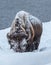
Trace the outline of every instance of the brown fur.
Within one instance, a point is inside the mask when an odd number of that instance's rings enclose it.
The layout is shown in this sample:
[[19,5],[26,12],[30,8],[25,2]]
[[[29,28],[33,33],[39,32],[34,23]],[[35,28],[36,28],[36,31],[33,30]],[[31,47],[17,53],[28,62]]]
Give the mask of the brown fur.
[[[17,17],[15,17],[14,21],[12,22],[11,29],[8,36],[10,35],[11,36],[16,31],[16,26],[15,25],[16,24],[16,19],[19,19],[19,21],[18,22],[21,22],[21,26],[20,26],[23,32],[25,32],[28,35],[26,39],[27,39],[27,47],[26,47],[26,51],[32,51],[38,49],[38,47],[40,42],[40,39],[42,34],[42,22],[38,18],[35,17],[34,16],[32,17],[32,15],[30,15],[30,14],[24,11],[20,11],[20,12],[18,12],[18,14],[16,15]],[[23,15],[22,12],[23,12]],[[31,17],[32,17],[32,18]]]

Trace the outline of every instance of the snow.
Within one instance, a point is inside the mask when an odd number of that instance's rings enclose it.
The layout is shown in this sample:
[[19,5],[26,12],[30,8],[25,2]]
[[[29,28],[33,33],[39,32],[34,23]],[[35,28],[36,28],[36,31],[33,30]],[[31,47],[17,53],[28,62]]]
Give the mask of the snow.
[[51,63],[47,64],[45,65],[51,65]]
[[30,52],[18,53],[17,51],[17,53],[12,50],[10,50],[9,46],[6,35],[8,31],[9,33],[10,29],[11,28],[3,29],[5,30],[0,30],[0,65],[51,65],[51,29],[50,31],[51,25],[51,20],[50,22],[44,23],[43,24],[43,31],[40,44],[39,47],[40,48],[36,51],[34,52]]

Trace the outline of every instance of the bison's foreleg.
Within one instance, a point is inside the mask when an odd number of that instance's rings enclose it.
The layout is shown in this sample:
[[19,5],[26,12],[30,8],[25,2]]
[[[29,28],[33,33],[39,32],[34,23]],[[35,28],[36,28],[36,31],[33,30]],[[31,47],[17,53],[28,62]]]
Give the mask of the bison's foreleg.
[[33,44],[34,48],[34,50],[37,50],[40,42],[40,37],[35,37],[34,40]]

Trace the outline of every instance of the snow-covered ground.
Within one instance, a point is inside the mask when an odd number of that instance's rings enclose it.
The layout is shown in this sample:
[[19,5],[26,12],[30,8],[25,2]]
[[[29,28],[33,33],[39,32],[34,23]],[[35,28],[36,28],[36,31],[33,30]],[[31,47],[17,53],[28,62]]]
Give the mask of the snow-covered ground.
[[4,29],[5,30],[0,30],[0,65],[51,65],[51,20],[50,22],[44,23],[43,24],[43,31],[42,35],[41,40],[38,51],[32,52],[28,52],[24,53],[26,52],[22,53],[16,53],[12,50],[10,50],[9,45],[7,41],[6,35],[8,31],[9,33],[10,28]]

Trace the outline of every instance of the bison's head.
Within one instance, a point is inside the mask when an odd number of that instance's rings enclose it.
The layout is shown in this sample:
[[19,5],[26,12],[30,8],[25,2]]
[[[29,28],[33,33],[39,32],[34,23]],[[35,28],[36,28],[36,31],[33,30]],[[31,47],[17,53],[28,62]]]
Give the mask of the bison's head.
[[[22,34],[17,34],[15,37],[14,35],[10,36],[7,34],[9,45],[10,43],[10,48],[17,52],[25,52],[26,51],[26,47],[27,43],[26,39],[23,35],[22,37]],[[18,36],[17,37],[17,35],[18,35]]]

